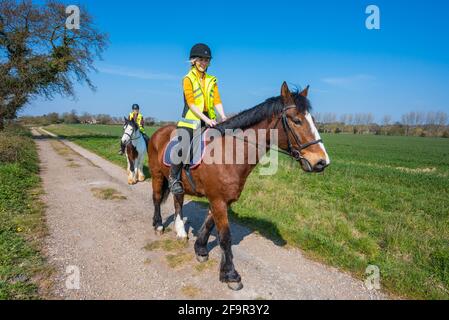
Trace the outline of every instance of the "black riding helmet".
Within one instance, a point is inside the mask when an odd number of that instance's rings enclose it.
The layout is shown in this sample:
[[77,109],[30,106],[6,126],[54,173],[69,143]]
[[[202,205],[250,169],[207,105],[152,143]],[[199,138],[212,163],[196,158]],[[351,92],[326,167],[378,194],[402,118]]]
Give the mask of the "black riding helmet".
[[193,46],[190,53],[190,59],[197,58],[207,58],[212,59],[212,53],[209,47],[205,44],[200,43]]
[[139,105],[137,104],[133,104],[132,109],[132,110],[136,110],[139,111],[140,109]]

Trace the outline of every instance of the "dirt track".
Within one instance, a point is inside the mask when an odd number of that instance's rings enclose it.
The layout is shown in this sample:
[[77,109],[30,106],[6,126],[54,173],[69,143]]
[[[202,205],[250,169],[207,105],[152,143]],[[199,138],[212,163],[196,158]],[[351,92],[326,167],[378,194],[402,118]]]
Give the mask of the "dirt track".
[[[153,211],[151,200],[151,185],[147,182],[131,187],[127,185],[126,172],[121,168],[70,142],[62,143],[40,135],[37,130],[32,130],[36,137],[41,163],[41,173],[45,193],[44,200],[47,205],[46,217],[49,229],[49,236],[46,242],[46,252],[50,261],[56,268],[54,295],[56,299],[256,299],[384,299],[388,297],[378,292],[367,290],[362,282],[340,271],[309,260],[303,256],[300,250],[283,248],[237,224],[232,224],[234,262],[243,279],[244,289],[238,292],[231,291],[218,281],[218,263],[221,255],[214,233],[209,243],[212,263],[202,266],[195,260],[193,250],[194,237],[204,219],[207,209],[193,202],[186,204],[185,215],[188,219],[189,244],[187,248],[177,248],[176,237],[173,230],[160,238],[152,231],[151,220]],[[80,269],[80,286],[78,290],[67,290],[66,283],[69,274],[65,272],[70,265]],[[104,200],[95,196],[95,189],[112,188],[127,199]],[[173,210],[171,198],[163,208],[163,218],[168,224],[173,222]],[[156,249],[158,243],[166,248]]]

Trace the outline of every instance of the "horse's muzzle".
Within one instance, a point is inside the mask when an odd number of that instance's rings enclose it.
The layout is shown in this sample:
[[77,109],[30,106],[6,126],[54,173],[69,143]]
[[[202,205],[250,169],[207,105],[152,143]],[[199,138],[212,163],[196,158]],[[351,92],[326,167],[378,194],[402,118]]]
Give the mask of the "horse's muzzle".
[[315,166],[313,171],[317,173],[323,172],[328,166],[328,162],[327,164],[326,160],[320,160]]
[[301,157],[300,162],[301,166],[304,171],[308,173],[320,173],[324,171],[328,166],[326,160],[321,160],[316,163],[315,166],[311,166],[313,165],[306,159]]

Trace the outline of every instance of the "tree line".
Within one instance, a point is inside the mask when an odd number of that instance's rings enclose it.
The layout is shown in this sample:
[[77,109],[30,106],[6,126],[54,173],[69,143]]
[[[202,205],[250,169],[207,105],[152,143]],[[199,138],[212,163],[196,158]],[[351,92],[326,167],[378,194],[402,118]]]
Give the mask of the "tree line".
[[[79,115],[76,110],[71,110],[73,111],[60,114],[55,112],[40,116],[24,116],[19,118],[20,122],[25,125],[33,125],[44,126],[54,124],[89,124],[93,125],[98,124],[105,125],[109,125],[124,124],[124,117],[116,117],[106,114],[98,114],[94,115],[86,112]],[[146,117],[144,120],[146,126],[154,126],[161,123],[152,117]]]
[[447,113],[442,111],[436,112],[409,112],[402,115],[400,121],[393,121],[392,115],[385,115],[380,119],[380,123],[376,121],[374,115],[369,113],[343,114],[339,116],[335,113],[315,113],[314,117],[320,132],[325,133],[342,133],[365,134],[390,135],[397,135],[429,137],[444,137],[449,138],[449,130],[448,123],[449,117]]

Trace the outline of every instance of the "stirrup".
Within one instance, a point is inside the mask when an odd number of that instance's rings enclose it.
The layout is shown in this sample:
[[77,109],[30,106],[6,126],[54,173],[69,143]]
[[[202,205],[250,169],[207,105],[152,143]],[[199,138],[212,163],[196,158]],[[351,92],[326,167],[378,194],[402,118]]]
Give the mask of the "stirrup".
[[175,195],[179,195],[184,194],[184,187],[182,181],[175,179],[173,179],[172,182],[169,182],[169,186],[170,192],[174,194]]

